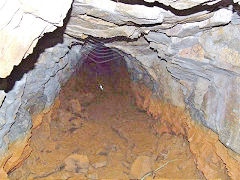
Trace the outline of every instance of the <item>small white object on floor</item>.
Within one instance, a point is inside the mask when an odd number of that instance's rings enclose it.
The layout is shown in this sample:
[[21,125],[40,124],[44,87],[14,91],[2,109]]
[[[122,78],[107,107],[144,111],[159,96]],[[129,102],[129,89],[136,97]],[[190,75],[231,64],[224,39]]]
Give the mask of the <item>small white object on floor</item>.
[[103,92],[103,87],[100,83],[99,87]]

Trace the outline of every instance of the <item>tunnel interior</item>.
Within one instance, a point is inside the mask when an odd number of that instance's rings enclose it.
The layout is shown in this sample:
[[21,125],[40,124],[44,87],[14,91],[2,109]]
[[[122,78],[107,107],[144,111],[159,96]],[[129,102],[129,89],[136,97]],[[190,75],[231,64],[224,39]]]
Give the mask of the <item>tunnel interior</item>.
[[[75,70],[69,78],[63,85],[54,103],[47,112],[37,115],[35,106],[31,107],[29,112],[32,114],[32,133],[30,142],[31,152],[27,158],[9,171],[8,175],[10,179],[40,179],[44,178],[51,179],[67,178],[88,179],[104,178],[137,179],[153,176],[151,172],[155,170],[154,177],[164,177],[168,178],[175,177],[187,177],[203,178],[202,172],[198,170],[193,157],[190,151],[187,139],[182,136],[178,136],[173,132],[158,131],[157,125],[160,121],[155,119],[144,109],[137,105],[133,87],[137,84],[148,88],[153,93],[154,81],[145,69],[133,57],[129,56],[118,50],[107,47],[104,43],[115,40],[113,39],[101,39],[90,37],[83,42],[72,43],[71,46],[75,47],[80,44],[83,52],[75,65]],[[159,165],[169,163],[166,169],[156,172]],[[14,129],[23,128],[23,123],[16,124]],[[34,62],[34,66],[37,66],[38,62]],[[39,42],[44,46],[45,42]],[[31,72],[31,67],[27,70]]]
[[[237,177],[240,170],[238,127],[239,89],[238,47],[239,23],[239,6],[235,3],[227,1],[220,1],[214,4],[200,4],[184,10],[179,10],[159,2],[131,1],[110,1],[117,3],[118,13],[111,17],[106,13],[104,8],[99,10],[95,7],[89,10],[90,5],[79,6],[78,1],[74,1],[63,23],[63,27],[59,27],[54,31],[40,36],[34,51],[24,58],[19,65],[15,65],[10,75],[5,78],[0,78],[0,136],[0,153],[3,154],[0,169],[0,178],[2,173],[12,180],[25,179],[170,179],[228,179]],[[140,7],[152,8],[151,18],[134,11]],[[152,16],[157,8],[161,9],[156,21]],[[124,7],[131,8],[126,16]],[[227,19],[230,13],[233,21]],[[164,17],[162,23],[162,12]]]
[[[161,117],[155,118],[136,102],[138,97],[144,101],[144,96],[136,97],[136,89],[144,91],[141,86],[147,87],[152,94],[157,85],[144,67],[134,58],[116,49],[105,46],[105,42],[117,41],[122,38],[108,39],[90,37],[83,41],[77,41],[70,44],[68,48],[77,47],[83,51],[75,64],[72,74],[62,84],[53,106],[49,106],[48,112],[41,113],[42,108],[39,109],[39,102],[35,101],[34,105],[27,106],[32,119],[26,118],[19,113],[20,120],[14,123],[9,133],[9,137],[12,141],[16,141],[15,133],[31,129],[32,134],[30,141],[31,153],[8,172],[9,179],[59,179],[64,178],[87,179],[117,178],[122,179],[144,179],[148,177],[155,178],[186,178],[204,179],[204,175],[198,168],[185,135],[176,133],[171,125],[162,124]],[[49,39],[59,39],[59,29],[53,33],[48,34],[40,41],[33,54],[29,55],[20,65],[15,67],[10,76],[4,80],[3,87],[6,92],[11,92],[20,77],[32,72],[38,64],[37,60],[45,50],[53,46],[48,44]],[[226,178],[227,169],[223,169],[218,172],[220,176]],[[177,129],[182,127],[176,124]],[[40,112],[40,116],[34,116]],[[22,121],[23,117],[27,120]]]
[[[92,46],[92,49],[88,49],[90,50],[84,55],[84,59],[80,61],[82,61],[82,63],[79,69],[77,70],[80,77],[83,77],[89,79],[84,82],[84,86],[82,87],[86,86],[86,88],[90,89],[92,89],[88,87],[96,88],[100,88],[101,91],[105,90],[105,86],[114,88],[116,90],[122,87],[118,86],[120,85],[121,79],[125,79],[121,81],[123,81],[129,82],[130,77],[128,73],[127,66],[127,65],[124,58],[117,51],[107,47],[100,40],[96,40],[92,39],[94,40],[87,40],[86,47]],[[91,42],[91,46],[90,44],[89,42]]]

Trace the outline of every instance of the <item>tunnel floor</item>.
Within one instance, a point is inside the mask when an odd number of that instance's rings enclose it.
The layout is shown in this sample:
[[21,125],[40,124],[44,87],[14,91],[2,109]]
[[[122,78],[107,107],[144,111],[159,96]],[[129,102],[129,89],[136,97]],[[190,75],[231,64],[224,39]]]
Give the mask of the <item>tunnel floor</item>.
[[42,116],[42,122],[37,118],[34,119],[35,123],[39,123],[38,127],[33,130],[30,145],[32,149],[31,155],[14,171],[9,174],[9,178],[13,180],[28,179],[118,179],[147,179],[157,178],[204,179],[202,173],[198,170],[193,157],[190,151],[188,142],[184,138],[170,134],[157,135],[153,128],[155,120],[137,107],[130,89],[130,79],[127,70],[123,68],[118,71],[110,72],[112,76],[98,75],[94,75],[94,71],[91,71],[91,67],[84,67],[70,79],[62,89],[59,96],[54,105],[49,111]]

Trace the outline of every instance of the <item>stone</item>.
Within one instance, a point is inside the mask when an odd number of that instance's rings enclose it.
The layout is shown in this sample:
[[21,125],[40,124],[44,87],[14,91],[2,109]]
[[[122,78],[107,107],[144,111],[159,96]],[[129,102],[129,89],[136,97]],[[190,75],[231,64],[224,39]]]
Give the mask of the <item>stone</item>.
[[229,23],[231,21],[233,13],[231,9],[221,9],[217,11],[216,11],[213,16],[214,17],[212,17],[208,20],[207,25],[201,26],[200,27],[200,28],[207,27],[212,27],[225,24]]
[[73,113],[79,113],[77,114],[81,113],[82,109],[82,107],[79,101],[77,100],[79,99],[71,99],[69,102]]
[[[21,61],[22,58],[26,57],[26,55],[32,53],[33,48],[36,44],[37,43],[36,36],[42,36],[43,34],[42,29],[46,29],[47,30],[52,31],[56,28],[52,26],[52,25],[45,22],[29,14],[30,15],[26,15],[22,14],[18,16],[22,17],[21,21],[19,18],[19,28],[17,28],[14,33],[14,31],[8,30],[8,27],[4,27],[0,32],[1,36],[0,43],[1,41],[1,48],[3,49],[1,58],[0,61],[0,66],[5,68],[0,70],[0,77],[4,77],[4,78],[9,75],[12,70],[14,65],[18,65]],[[25,41],[21,42],[22,37],[19,35],[24,31],[30,36],[26,37],[25,36]],[[19,51],[14,53],[10,53],[15,49],[22,49]],[[8,48],[2,48],[2,44],[8,45]],[[33,23],[35,27],[34,29],[33,27]],[[12,29],[15,27],[11,27]],[[8,59],[8,61],[5,60]]]
[[87,178],[88,176],[88,179],[95,180],[99,179],[97,174],[95,173],[92,173],[88,174]]
[[59,79],[53,78],[51,78],[45,85],[44,94],[47,98],[46,106],[44,107],[50,107],[52,103],[56,97],[56,96],[60,91],[60,84],[58,80]]
[[[77,37],[81,38],[84,34],[88,34],[88,35],[101,37],[106,38],[111,38],[119,35],[120,36],[126,36],[131,38],[135,38],[139,36],[140,34],[134,26],[116,26],[115,24],[101,20],[100,19],[96,22],[94,18],[90,17],[87,17],[83,15],[81,16],[79,15],[78,17],[74,17],[69,20],[68,26],[66,30],[66,33],[73,35],[73,34]],[[76,24],[81,24],[81,26],[76,26]]]
[[97,162],[91,165],[95,168],[95,169],[100,168],[107,166],[107,161],[103,161],[101,162]]
[[37,17],[41,17],[43,20],[51,23],[57,26],[62,26],[63,24],[63,19],[66,15],[71,5],[72,1],[73,0],[54,0],[48,1],[50,0],[44,0],[40,2],[37,0],[21,0],[21,7],[24,11],[26,13],[32,14]]
[[[151,3],[156,1],[160,3],[162,3],[167,6],[170,6],[176,9],[182,10],[194,7],[195,6],[206,3],[207,3],[207,5],[209,0],[177,0],[179,1],[173,0],[145,0],[143,1],[149,2]],[[210,1],[210,3],[211,5],[216,3],[220,1],[221,0],[212,0],[214,1]]]
[[105,156],[107,156],[109,154],[109,150],[106,148],[101,148],[96,151],[96,155]]
[[203,61],[204,59],[204,50],[200,44],[196,44],[190,47],[185,48],[185,49],[180,50],[179,55],[179,57],[187,58],[196,60]]
[[130,178],[133,179],[140,179],[146,174],[152,171],[152,161],[150,157],[146,156],[138,156],[134,162],[133,163],[131,167],[130,174]]
[[3,180],[8,180],[9,179],[7,174],[3,169],[2,167],[0,170],[0,175],[2,179]]
[[13,142],[20,138],[21,138],[21,136],[25,134],[25,133],[29,131],[32,125],[31,119],[32,120],[30,115],[29,112],[24,109],[21,108],[21,106],[16,114],[16,117],[14,123],[11,128],[9,132],[8,133],[8,137],[11,143],[12,142]]
[[[192,120],[200,123],[216,132],[221,142],[226,146],[239,154],[240,150],[239,119],[240,115],[239,108],[240,46],[239,41],[240,27],[239,0],[234,0],[235,5],[231,1],[210,0],[147,0],[143,3],[124,1],[125,2],[106,0],[102,1],[94,0],[52,0],[48,1],[26,0],[2,0],[0,4],[0,12],[1,18],[0,27],[0,75],[1,79],[0,86],[0,149],[2,153],[17,136],[25,136],[31,125],[31,115],[51,106],[65,82],[81,64],[81,57],[85,57],[94,46],[88,47],[84,45],[89,41],[88,36],[98,37],[93,44],[105,37],[103,44],[119,52],[126,61],[134,82],[143,82],[163,101],[184,108],[190,112]],[[32,67],[21,72],[15,70],[10,74],[14,66],[21,67],[25,63],[24,69],[32,61]],[[72,7],[66,20],[68,20],[64,28],[55,30],[57,26],[61,26],[72,2]],[[33,59],[27,60],[38,41],[39,50],[36,46],[36,52],[42,53],[33,55]],[[74,111],[79,111],[81,108],[77,102],[72,102]],[[7,93],[8,83],[14,81],[12,88]],[[54,31],[51,35],[45,33]],[[21,62],[21,66],[16,66]]]
[[4,91],[0,90],[0,107],[2,105],[3,101],[6,96],[6,93]]
[[[239,42],[240,38],[238,35],[240,34],[240,25],[236,25],[234,26],[230,24],[230,25],[222,27],[215,28],[201,34],[199,41],[202,47],[204,47],[205,52],[205,57],[207,57],[212,60],[215,64],[215,66],[222,67],[233,70],[230,65],[226,64],[230,64],[234,66],[239,66],[239,62],[240,63],[237,59],[239,58],[239,52],[240,46],[238,42]],[[229,35],[228,32],[232,32]],[[212,38],[208,38],[206,37],[211,37]]]
[[233,0],[234,3],[238,3],[240,6],[240,0]]
[[101,168],[107,166],[107,161],[103,161],[101,162],[97,162],[91,165],[93,166],[93,167],[97,169],[97,168]]
[[89,161],[87,156],[85,155],[73,154],[69,156],[64,160],[65,166],[64,170],[69,171],[76,173],[87,173],[88,171],[89,165]]
[[99,156],[95,156],[97,157],[91,161],[91,164],[95,169],[100,168],[107,166],[107,157],[103,155],[104,156],[101,155],[97,155]]
[[[63,26],[63,20],[71,4],[71,0],[65,1],[66,0],[58,1],[54,0],[42,2],[40,3],[37,1],[22,0],[21,3],[17,0],[12,0],[10,1],[4,1],[3,5],[0,12],[2,17],[0,25],[1,28],[0,33],[0,47],[1,51],[0,62],[0,67],[5,67],[0,69],[0,77],[4,78],[8,76],[12,70],[14,65],[18,65],[24,57],[31,53],[38,40],[44,33],[53,31],[57,27],[53,25]],[[53,10],[52,9],[53,6],[59,6]],[[14,49],[18,49],[18,51],[14,52]],[[48,4],[51,2],[52,6]],[[25,32],[26,34],[21,33]]]
[[[143,5],[133,4],[135,5],[130,5],[125,3],[109,1],[110,0],[104,0],[104,3],[98,3],[100,2],[96,0],[86,1],[85,1],[78,0],[74,1],[74,10],[73,15],[75,15],[75,10],[77,15],[81,14],[96,15],[102,19],[109,22],[114,22],[114,24],[123,24],[131,21],[132,22],[138,24],[148,24],[161,23],[163,20],[165,14],[169,14],[170,13],[163,9],[156,6],[152,7],[148,7]],[[114,17],[109,16],[109,13],[114,14]]]

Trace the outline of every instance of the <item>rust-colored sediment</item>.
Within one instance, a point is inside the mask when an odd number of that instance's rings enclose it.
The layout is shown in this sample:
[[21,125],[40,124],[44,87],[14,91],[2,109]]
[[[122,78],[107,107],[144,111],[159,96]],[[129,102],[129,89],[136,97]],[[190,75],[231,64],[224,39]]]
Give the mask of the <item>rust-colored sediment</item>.
[[[78,89],[76,94],[68,90],[72,85],[76,88],[76,81],[69,81],[66,87],[66,91],[62,91],[54,106],[49,112],[44,115],[42,120],[36,120],[43,123],[33,131],[31,142],[31,146],[33,149],[31,156],[24,162],[23,166],[18,169],[10,175],[10,179],[17,179],[21,177],[25,179],[62,179],[66,178],[73,179],[95,179],[93,177],[98,177],[98,179],[135,179],[141,177],[147,172],[158,168],[168,162],[163,168],[154,174],[155,178],[182,178],[187,179],[191,178],[198,179],[202,179],[203,177],[196,167],[193,156],[190,151],[188,143],[183,137],[170,134],[165,134],[160,137],[153,131],[152,126],[155,120],[134,106],[132,97],[126,92],[114,94],[106,89],[107,93],[88,92],[81,94]],[[74,165],[70,163],[71,159],[89,161],[90,166],[86,174],[74,171]],[[81,102],[80,107],[78,102]]]
[[[43,117],[52,107],[49,109],[43,111],[45,112],[42,112],[32,117],[32,123],[33,125],[31,129],[25,136],[10,144],[7,151],[0,159],[0,174],[1,180],[9,179],[7,173],[9,173],[13,171],[22,165],[22,164],[30,155],[32,151],[32,149],[30,145],[30,142],[32,134],[32,130],[39,126],[42,122]],[[56,103],[54,103],[53,107],[55,107],[58,101],[56,99]]]
[[[69,80],[52,107],[48,110],[33,117],[33,130],[23,139],[11,145],[5,157],[1,161],[0,175],[1,179],[7,179],[7,173],[11,172],[10,179],[55,179],[95,179],[124,179],[135,178],[141,174],[141,178],[146,171],[153,170],[149,177],[161,178],[202,179],[238,179],[240,174],[240,157],[222,144],[214,132],[193,121],[185,110],[166,103],[153,96],[152,92],[144,85],[131,82],[127,79],[119,77],[127,77],[127,72],[121,71],[122,76],[118,74],[110,79],[97,79],[104,84],[104,92],[96,88],[99,82],[93,79],[88,79],[83,73]],[[86,172],[78,172],[70,162],[72,157],[90,164]],[[147,112],[149,117],[133,105],[133,97],[138,107]],[[142,162],[149,165],[140,172],[139,167],[143,166]],[[164,165],[159,171],[153,171]]]
[[186,112],[182,109],[163,102],[157,99],[152,96],[152,92],[143,85],[139,84],[132,84],[132,88],[136,98],[137,105],[145,110],[159,121],[155,126],[156,131],[161,134],[162,133],[173,133],[178,135],[182,135],[187,138],[190,144],[190,148],[195,157],[197,163],[198,169],[202,171],[207,179],[214,179],[218,178],[223,179],[227,178],[226,174],[233,179],[239,179],[240,173],[240,162],[239,160],[240,156],[236,154],[227,148],[219,141],[218,136],[214,132],[207,128],[199,124],[194,122]]
[[10,172],[20,166],[23,162],[30,154],[32,150],[29,144],[30,136],[31,138],[31,134],[29,131],[26,136],[19,140],[11,144],[10,145],[7,152],[6,152],[0,160],[0,174],[1,180],[9,179],[8,178],[7,173]]

